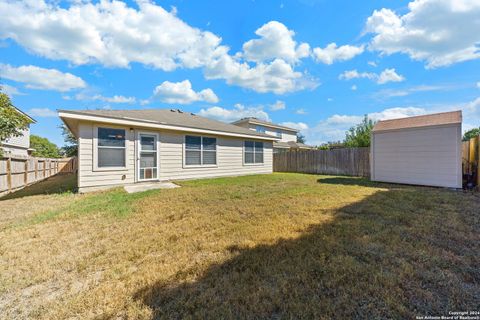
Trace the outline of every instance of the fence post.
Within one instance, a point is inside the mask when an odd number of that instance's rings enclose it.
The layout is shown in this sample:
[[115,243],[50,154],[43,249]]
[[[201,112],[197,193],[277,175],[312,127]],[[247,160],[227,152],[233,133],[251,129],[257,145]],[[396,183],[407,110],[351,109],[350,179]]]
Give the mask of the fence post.
[[35,172],[35,183],[38,179],[38,159],[35,158],[34,160]]
[[25,172],[24,173],[24,185],[25,187],[28,183],[28,168],[29,170],[28,166],[29,160],[27,159],[25,159],[25,163],[24,168]]
[[7,158],[7,181],[8,191],[11,192],[12,185],[11,168],[11,157]]
[[480,166],[480,134],[477,138],[477,153],[476,151],[477,159],[477,186],[480,186],[480,173],[478,171],[480,170],[478,170]]

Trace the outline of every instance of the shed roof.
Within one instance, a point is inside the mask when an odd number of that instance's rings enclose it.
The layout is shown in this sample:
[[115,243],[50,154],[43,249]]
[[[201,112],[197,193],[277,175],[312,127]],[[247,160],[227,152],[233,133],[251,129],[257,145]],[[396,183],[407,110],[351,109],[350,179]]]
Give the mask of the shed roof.
[[192,113],[181,111],[177,109],[146,109],[142,110],[59,110],[62,117],[69,117],[65,114],[96,116],[101,117],[103,122],[108,122],[108,118],[133,121],[148,124],[157,124],[167,126],[181,127],[188,131],[188,128],[200,129],[207,131],[213,131],[251,136],[272,140],[272,136],[263,133],[259,133],[249,129],[199,116]]
[[443,125],[453,124],[457,124],[462,122],[462,115],[461,111],[454,111],[448,112],[439,113],[395,119],[378,121],[375,125],[372,131],[374,132],[396,130],[400,129],[413,128],[434,126]]

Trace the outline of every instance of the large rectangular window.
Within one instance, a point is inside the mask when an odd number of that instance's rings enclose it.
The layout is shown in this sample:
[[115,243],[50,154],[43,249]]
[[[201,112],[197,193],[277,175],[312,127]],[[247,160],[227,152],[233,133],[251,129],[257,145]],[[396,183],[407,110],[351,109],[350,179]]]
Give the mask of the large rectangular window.
[[97,168],[120,167],[125,167],[126,152],[125,135],[125,130],[121,129],[107,128],[99,127],[97,133]]
[[185,136],[185,165],[216,165],[217,163],[216,154],[217,156],[216,147],[216,138],[196,136]]
[[264,157],[263,142],[251,141],[245,141],[244,146],[244,160],[245,164],[260,164],[264,162]]

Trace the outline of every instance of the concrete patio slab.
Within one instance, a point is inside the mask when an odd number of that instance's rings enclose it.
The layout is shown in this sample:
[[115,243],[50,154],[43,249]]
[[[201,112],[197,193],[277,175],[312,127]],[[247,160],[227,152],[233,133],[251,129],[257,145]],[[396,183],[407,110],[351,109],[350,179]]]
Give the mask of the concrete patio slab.
[[181,187],[171,182],[155,182],[153,183],[143,183],[132,185],[124,186],[125,191],[128,193],[133,193],[140,192],[157,189],[169,189]]

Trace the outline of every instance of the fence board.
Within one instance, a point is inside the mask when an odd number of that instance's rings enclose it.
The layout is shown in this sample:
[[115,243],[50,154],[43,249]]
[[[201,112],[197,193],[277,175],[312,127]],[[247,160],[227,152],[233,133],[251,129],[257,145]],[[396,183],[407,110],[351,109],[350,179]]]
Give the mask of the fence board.
[[323,150],[287,151],[288,152],[275,153],[273,159],[273,170],[277,172],[298,172],[303,173],[326,174],[340,175],[361,176],[370,177],[369,148],[341,148],[343,149]]
[[20,189],[31,184],[45,179],[56,174],[73,173],[77,171],[77,157],[69,158],[53,159],[29,157],[27,158],[22,158],[8,157],[6,158],[0,158],[0,196]]

